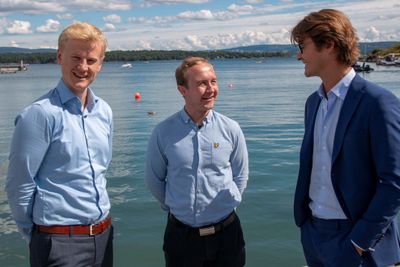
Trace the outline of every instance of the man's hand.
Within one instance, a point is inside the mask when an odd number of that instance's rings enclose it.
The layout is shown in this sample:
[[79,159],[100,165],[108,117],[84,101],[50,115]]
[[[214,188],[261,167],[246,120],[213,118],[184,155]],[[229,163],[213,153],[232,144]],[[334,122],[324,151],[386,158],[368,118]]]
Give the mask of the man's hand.
[[363,250],[355,245],[353,243],[353,246],[359,255],[362,256],[362,255],[364,251],[365,250]]

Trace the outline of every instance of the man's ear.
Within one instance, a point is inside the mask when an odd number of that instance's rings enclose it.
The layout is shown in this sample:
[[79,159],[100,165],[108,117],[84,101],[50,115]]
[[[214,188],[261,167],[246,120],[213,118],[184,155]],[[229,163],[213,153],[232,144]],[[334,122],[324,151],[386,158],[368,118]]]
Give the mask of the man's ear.
[[334,51],[335,49],[335,44],[333,40],[327,40],[325,44],[325,47],[329,50]]
[[61,64],[62,60],[62,53],[59,48],[57,51],[57,63],[60,64]]
[[182,85],[178,85],[177,88],[179,92],[180,92],[183,97],[185,97],[187,91],[186,87]]

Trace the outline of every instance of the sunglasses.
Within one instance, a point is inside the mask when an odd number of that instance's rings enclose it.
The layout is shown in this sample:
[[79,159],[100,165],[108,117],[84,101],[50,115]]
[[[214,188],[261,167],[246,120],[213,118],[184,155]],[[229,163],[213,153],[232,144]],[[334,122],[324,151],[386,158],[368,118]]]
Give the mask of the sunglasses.
[[304,47],[305,49],[305,45],[304,44],[300,44],[299,42],[298,47],[299,51],[302,55],[303,51]]

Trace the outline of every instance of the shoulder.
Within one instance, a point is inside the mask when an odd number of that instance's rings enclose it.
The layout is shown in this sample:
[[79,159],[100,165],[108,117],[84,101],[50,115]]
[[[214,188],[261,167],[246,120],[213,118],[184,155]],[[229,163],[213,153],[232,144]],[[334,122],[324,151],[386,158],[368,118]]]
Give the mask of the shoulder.
[[218,126],[231,131],[233,132],[242,131],[238,122],[220,113],[215,111],[213,111],[213,119],[214,121]]
[[167,134],[168,132],[168,130],[173,129],[178,126],[177,125],[177,124],[182,123],[182,119],[180,116],[180,112],[176,112],[176,113],[168,117],[162,121],[157,124],[154,129],[158,131],[166,131]]
[[96,104],[99,105],[100,109],[108,115],[108,117],[112,118],[113,114],[112,109],[108,103],[103,99],[100,97],[96,96],[97,102]]
[[377,104],[385,105],[385,103],[393,103],[398,105],[400,103],[398,97],[394,93],[387,89],[386,89],[379,85],[365,79],[358,75],[356,75],[351,84],[351,89],[353,90],[362,92],[365,96],[365,99],[372,104],[374,103]]
[[49,120],[57,109],[59,109],[60,105],[59,100],[56,96],[57,92],[54,88],[47,93],[36,100],[28,106],[23,109],[17,117],[16,120],[26,120],[32,122],[37,122],[40,118],[44,119]]

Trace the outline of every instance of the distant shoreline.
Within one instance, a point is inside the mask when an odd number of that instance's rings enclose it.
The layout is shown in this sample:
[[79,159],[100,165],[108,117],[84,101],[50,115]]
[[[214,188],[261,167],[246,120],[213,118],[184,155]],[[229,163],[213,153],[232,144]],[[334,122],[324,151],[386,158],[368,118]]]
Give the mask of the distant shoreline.
[[[191,56],[198,56],[210,59],[227,59],[252,58],[288,57],[293,56],[293,53],[285,52],[253,52],[231,51],[182,51],[178,50],[172,51],[142,50],[144,51],[112,51],[106,52],[105,62],[122,61],[120,62],[139,61],[168,60],[181,60],[186,57]],[[39,64],[56,63],[56,52],[44,52],[42,53],[0,53],[0,64],[19,62],[22,60],[25,64]]]

